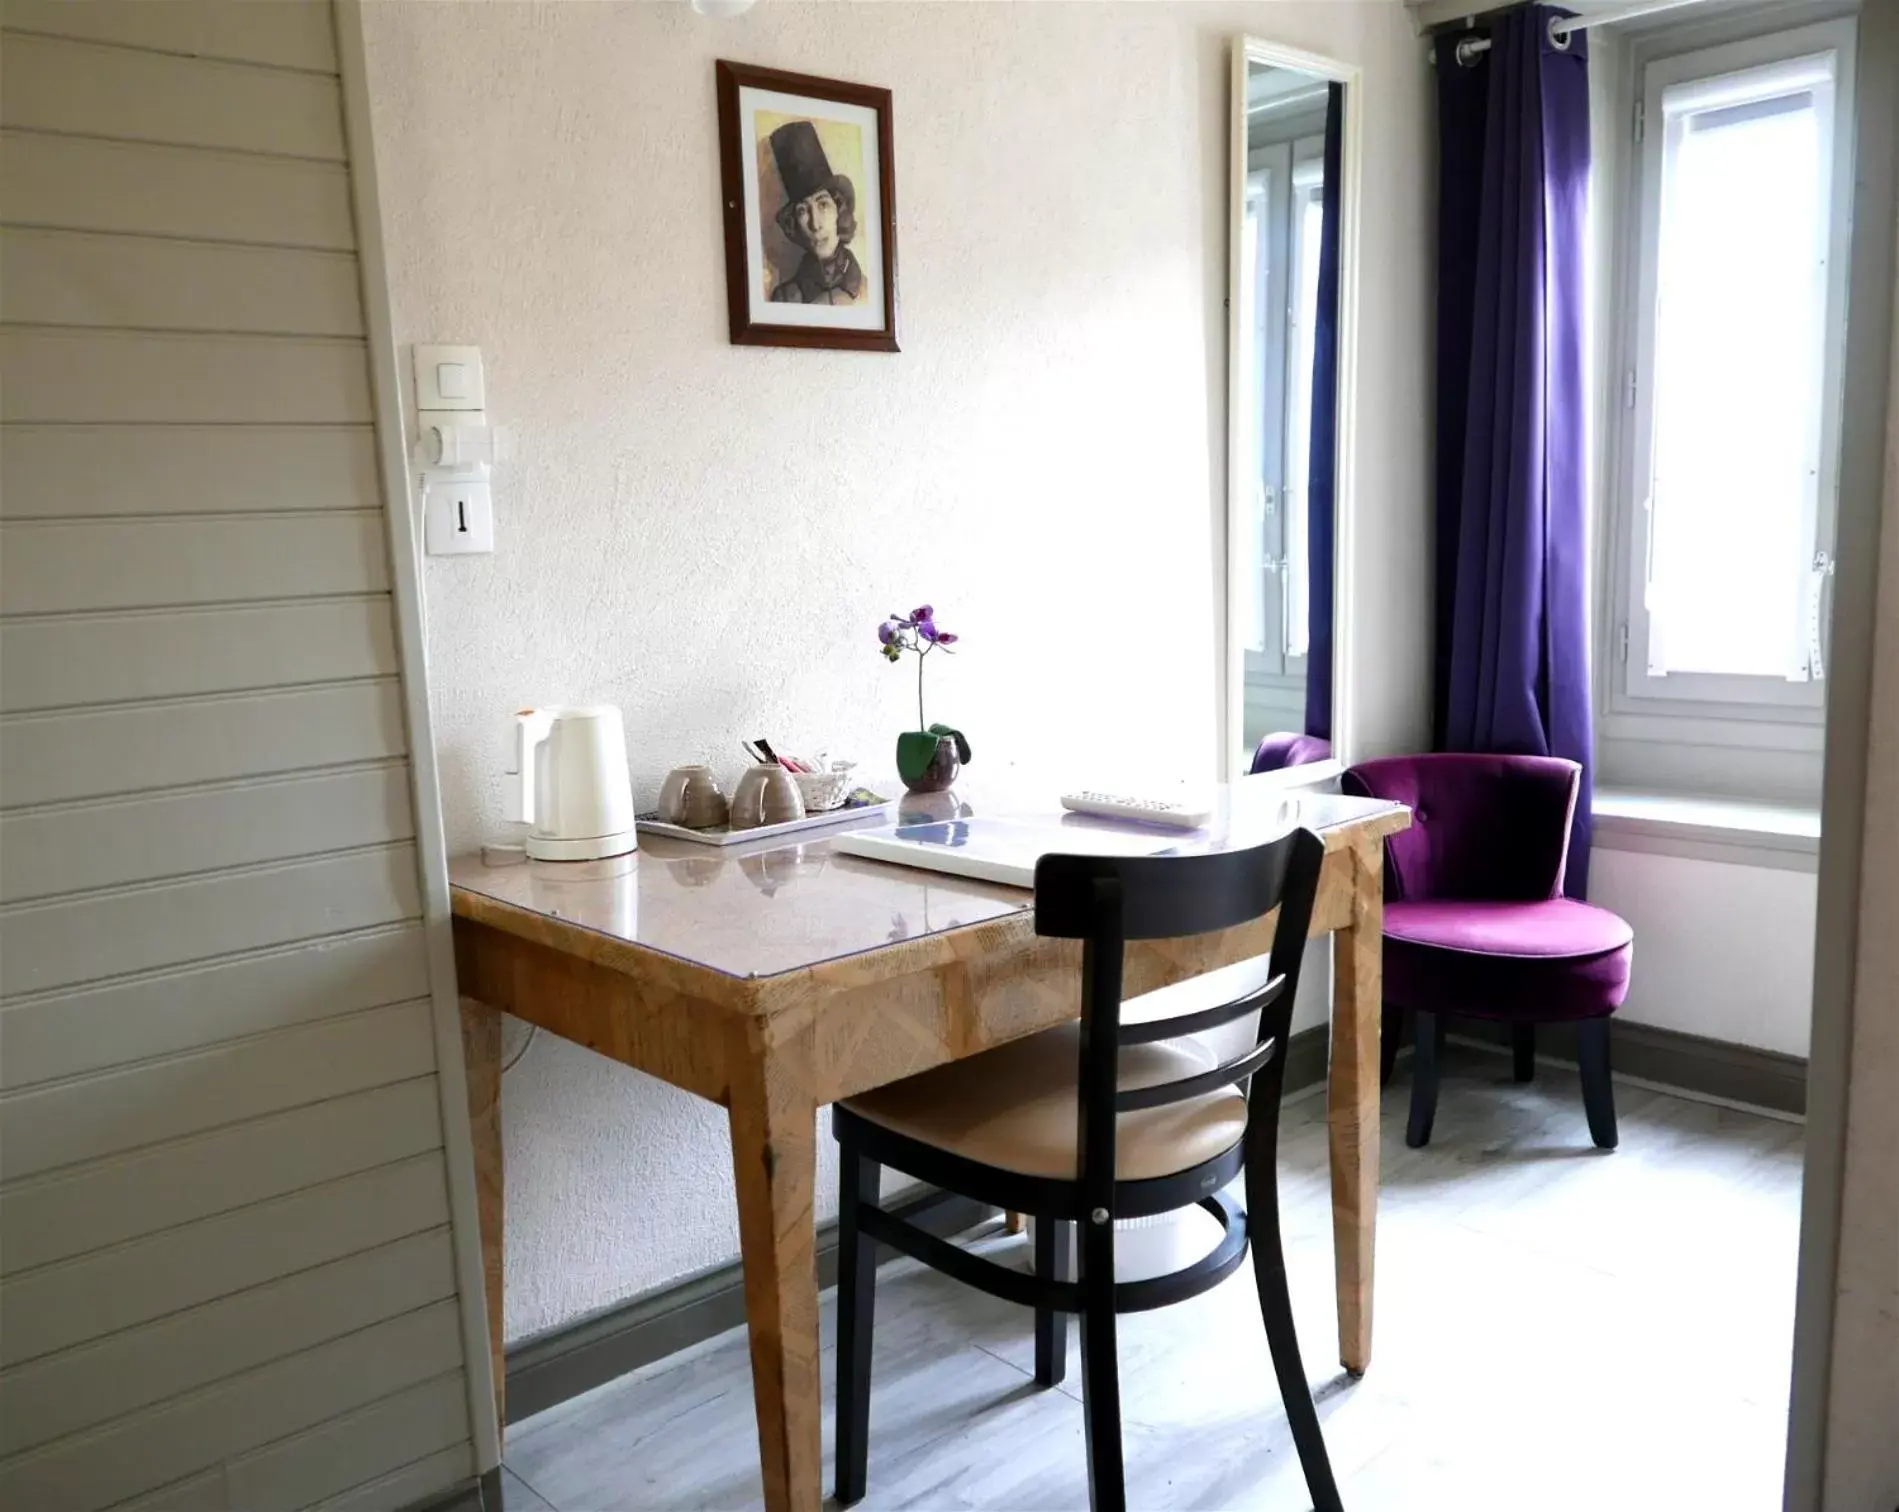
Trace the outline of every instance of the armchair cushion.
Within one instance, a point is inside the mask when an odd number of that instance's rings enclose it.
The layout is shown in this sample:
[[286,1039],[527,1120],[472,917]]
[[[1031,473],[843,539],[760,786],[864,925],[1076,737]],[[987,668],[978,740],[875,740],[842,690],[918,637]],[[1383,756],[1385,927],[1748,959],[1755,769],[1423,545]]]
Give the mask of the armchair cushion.
[[1584,903],[1555,898],[1536,902],[1425,901],[1388,903],[1385,911],[1384,994],[1391,1006],[1455,1016],[1540,1022],[1600,1017],[1614,1012],[1627,997],[1634,931],[1620,916]]

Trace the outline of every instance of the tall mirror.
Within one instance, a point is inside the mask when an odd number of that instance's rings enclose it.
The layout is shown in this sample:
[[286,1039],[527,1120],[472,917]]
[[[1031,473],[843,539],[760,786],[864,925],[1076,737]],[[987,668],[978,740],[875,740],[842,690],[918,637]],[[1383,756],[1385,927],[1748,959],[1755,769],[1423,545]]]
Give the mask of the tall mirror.
[[1235,47],[1229,374],[1228,583],[1228,755],[1236,774],[1309,768],[1293,778],[1330,776],[1338,745],[1335,613],[1341,407],[1340,369],[1343,266],[1347,253],[1344,173],[1348,83],[1331,67],[1247,38]]

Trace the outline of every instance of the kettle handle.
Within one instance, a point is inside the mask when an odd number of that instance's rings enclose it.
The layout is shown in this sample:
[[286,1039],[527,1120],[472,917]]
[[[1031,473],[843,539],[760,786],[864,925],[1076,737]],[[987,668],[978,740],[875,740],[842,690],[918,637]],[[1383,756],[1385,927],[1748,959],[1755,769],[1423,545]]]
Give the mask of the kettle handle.
[[517,712],[512,764],[506,774],[519,780],[508,789],[507,819],[532,824],[536,822],[536,773],[539,749],[551,732],[556,711],[541,709],[525,709]]

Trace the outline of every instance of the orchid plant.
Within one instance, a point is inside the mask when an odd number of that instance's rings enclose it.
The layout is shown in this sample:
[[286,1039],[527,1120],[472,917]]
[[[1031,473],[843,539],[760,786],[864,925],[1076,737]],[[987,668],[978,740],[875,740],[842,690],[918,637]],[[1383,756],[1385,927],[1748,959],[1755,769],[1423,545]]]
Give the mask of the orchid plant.
[[907,651],[918,658],[918,730],[901,734],[898,739],[898,762],[901,775],[909,782],[919,778],[935,757],[938,740],[947,737],[954,742],[959,762],[967,763],[970,759],[969,743],[960,731],[944,725],[926,724],[923,693],[924,665],[928,656],[939,649],[946,652],[960,640],[957,635],[938,628],[932,606],[924,604],[907,615],[893,614],[877,627],[882,656],[895,665]]

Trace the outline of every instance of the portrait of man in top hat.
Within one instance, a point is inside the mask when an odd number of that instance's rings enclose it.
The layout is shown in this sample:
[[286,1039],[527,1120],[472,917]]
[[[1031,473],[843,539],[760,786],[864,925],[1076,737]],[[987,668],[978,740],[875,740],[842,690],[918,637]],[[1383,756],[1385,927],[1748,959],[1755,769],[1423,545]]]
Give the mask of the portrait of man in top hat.
[[893,138],[890,90],[717,60],[716,72],[728,320],[733,344],[899,352]]
[[863,302],[867,290],[863,271],[849,245],[857,233],[855,190],[850,177],[833,171],[816,128],[809,120],[793,120],[772,130],[768,141],[785,198],[774,219],[798,257],[794,267],[778,267],[769,298],[775,303],[846,305]]

